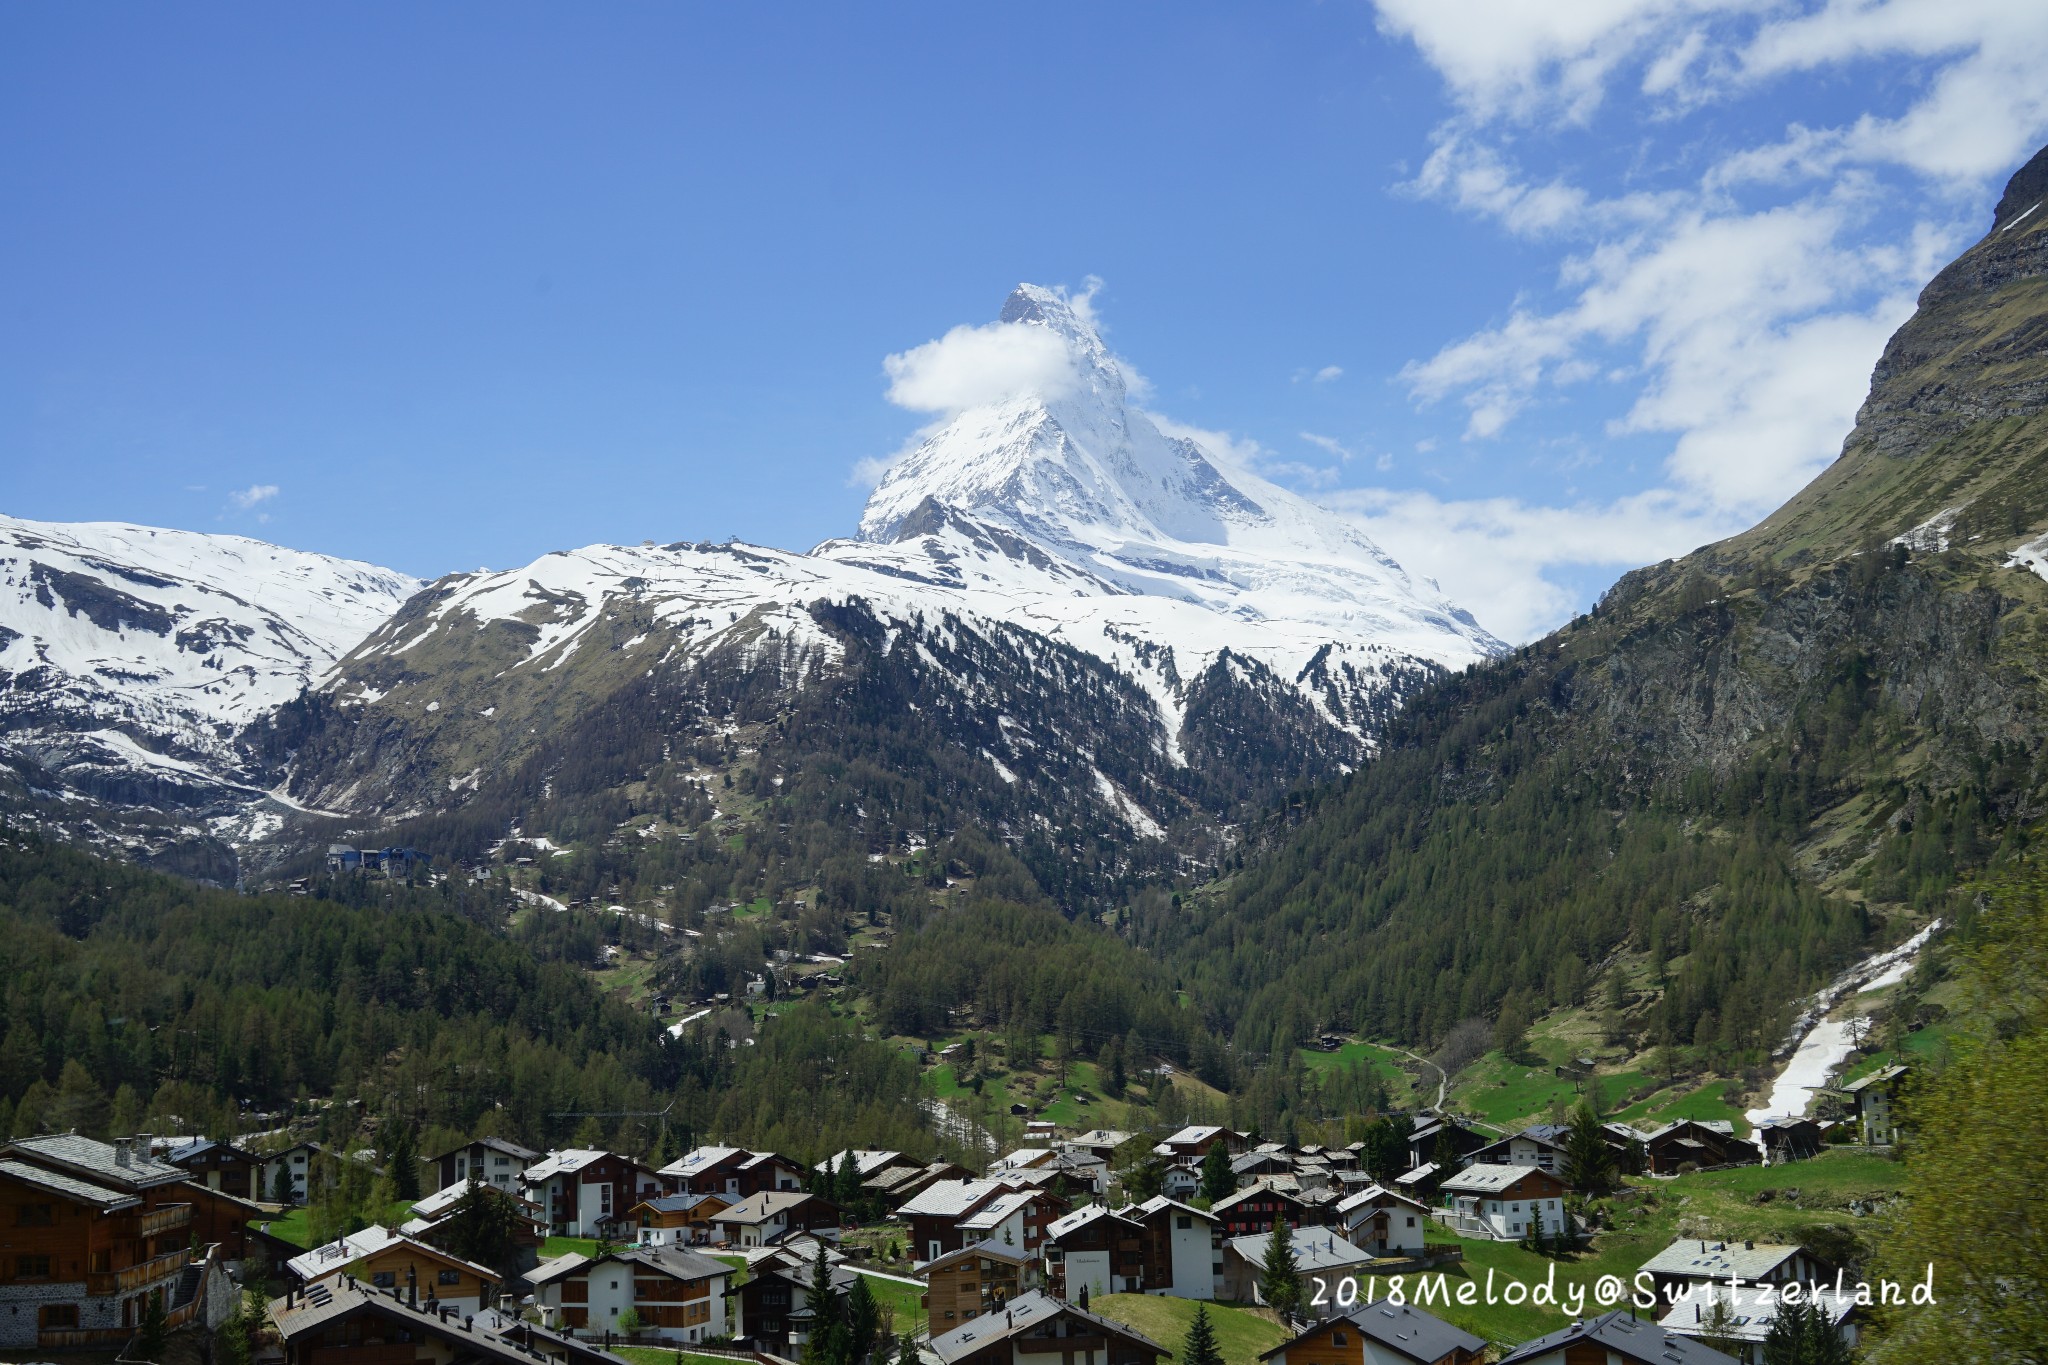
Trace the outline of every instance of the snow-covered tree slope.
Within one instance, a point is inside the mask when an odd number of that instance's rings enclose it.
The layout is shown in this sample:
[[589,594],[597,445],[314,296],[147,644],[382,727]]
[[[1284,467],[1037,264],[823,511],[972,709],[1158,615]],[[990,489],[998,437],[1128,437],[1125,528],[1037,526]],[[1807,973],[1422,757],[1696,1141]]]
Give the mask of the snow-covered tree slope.
[[[1057,292],[1024,285],[1005,304],[1001,324],[1051,336],[1072,370],[1022,393],[956,414],[892,469],[874,492],[855,537],[799,553],[735,544],[598,546],[548,555],[515,571],[450,576],[434,585],[344,659],[325,689],[367,736],[300,767],[293,792],[327,808],[420,810],[509,765],[549,724],[531,714],[537,696],[598,698],[627,678],[660,677],[716,654],[739,667],[774,671],[787,688],[851,666],[849,636],[821,606],[853,606],[879,623],[881,655],[899,649],[959,660],[958,637],[1034,639],[1106,665],[1142,699],[1154,749],[1168,766],[1188,763],[1189,702],[1230,688],[1323,732],[1322,755],[1338,767],[1357,758],[1405,687],[1497,652],[1500,643],[1432,587],[1415,581],[1355,528],[1294,494],[1219,464],[1192,441],[1170,437],[1127,401],[1124,375],[1096,332]],[[1015,773],[1027,747],[1059,741],[1015,716],[986,751],[994,774]],[[1131,829],[1155,833],[1165,816],[1084,776]],[[991,707],[1004,688],[977,665],[945,682],[962,698]]]
[[58,786],[96,788],[137,780],[198,788],[247,780],[234,738],[245,726],[299,693],[419,589],[417,580],[367,564],[285,549],[246,538],[106,523],[51,524],[0,516],[0,745],[17,764],[29,764]]

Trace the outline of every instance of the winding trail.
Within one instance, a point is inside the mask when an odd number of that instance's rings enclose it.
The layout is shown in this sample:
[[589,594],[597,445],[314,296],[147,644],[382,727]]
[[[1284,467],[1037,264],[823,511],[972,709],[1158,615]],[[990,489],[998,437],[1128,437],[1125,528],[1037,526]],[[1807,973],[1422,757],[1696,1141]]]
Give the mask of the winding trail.
[[1440,1065],[1429,1059],[1400,1048],[1389,1048],[1408,1057],[1422,1065],[1435,1069],[1439,1076],[1439,1087],[1434,1104],[1430,1107],[1438,1112],[1442,1111],[1448,1088],[1448,1075]]

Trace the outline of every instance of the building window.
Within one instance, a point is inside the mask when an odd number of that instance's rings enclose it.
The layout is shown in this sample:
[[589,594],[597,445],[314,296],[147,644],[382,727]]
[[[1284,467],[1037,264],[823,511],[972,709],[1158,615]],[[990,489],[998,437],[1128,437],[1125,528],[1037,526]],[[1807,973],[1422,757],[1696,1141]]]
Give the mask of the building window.
[[74,1304],[51,1304],[40,1307],[37,1326],[42,1329],[76,1329],[79,1324],[78,1306]]
[[442,1286],[457,1286],[461,1284],[462,1276],[460,1270],[444,1269],[438,1273],[437,1283]]
[[48,1279],[52,1274],[52,1258],[47,1255],[21,1255],[16,1258],[16,1277],[22,1279]]
[[17,1206],[15,1224],[21,1227],[45,1227],[52,1226],[54,1222],[54,1205],[46,1203],[21,1204]]
[[396,1278],[395,1271],[379,1271],[372,1274],[372,1283],[375,1288],[394,1288],[396,1284]]

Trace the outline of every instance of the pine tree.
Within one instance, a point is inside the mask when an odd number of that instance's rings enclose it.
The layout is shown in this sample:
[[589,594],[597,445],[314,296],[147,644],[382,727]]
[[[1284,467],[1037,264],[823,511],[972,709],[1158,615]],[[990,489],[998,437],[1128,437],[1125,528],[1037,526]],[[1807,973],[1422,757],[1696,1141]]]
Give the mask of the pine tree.
[[1283,1218],[1276,1216],[1268,1246],[1264,1256],[1259,1283],[1260,1294],[1265,1302],[1284,1318],[1290,1317],[1299,1306],[1301,1292],[1296,1258],[1292,1248],[1291,1233]]
[[846,1329],[844,1359],[847,1365],[859,1365],[874,1347],[879,1329],[881,1312],[866,1275],[857,1273],[846,1297]]
[[416,1202],[420,1197],[419,1155],[417,1130],[410,1121],[393,1124],[393,1133],[386,1156],[387,1168],[394,1197]]
[[811,1281],[805,1296],[805,1307],[809,1316],[808,1336],[803,1353],[803,1365],[846,1365],[846,1331],[841,1314],[842,1304],[833,1287],[832,1269],[821,1240],[813,1266]]
[[1795,1303],[1781,1303],[1763,1344],[1763,1365],[1850,1365],[1852,1353],[1830,1320],[1830,1315],[1818,1304],[1802,1301]]
[[1223,1365],[1213,1326],[1202,1303],[1198,1302],[1180,1357],[1180,1365]]
[[1212,1204],[1228,1196],[1235,1188],[1235,1179],[1226,1147],[1219,1140],[1204,1157],[1201,1166],[1201,1192]]
[[1604,1132],[1590,1103],[1582,1103],[1572,1114],[1565,1145],[1565,1181],[1569,1187],[1589,1196],[1598,1196],[1609,1192],[1613,1185],[1613,1159]]

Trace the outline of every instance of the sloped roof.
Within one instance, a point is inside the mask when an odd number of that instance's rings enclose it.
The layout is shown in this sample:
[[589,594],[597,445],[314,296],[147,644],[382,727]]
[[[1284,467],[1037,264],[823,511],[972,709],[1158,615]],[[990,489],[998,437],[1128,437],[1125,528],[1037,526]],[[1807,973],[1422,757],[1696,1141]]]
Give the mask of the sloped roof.
[[33,1187],[72,1201],[92,1205],[104,1211],[111,1211],[139,1204],[139,1197],[131,1193],[109,1189],[80,1179],[15,1160],[0,1160],[0,1177],[12,1178]]
[[[1773,1287],[1738,1287],[1732,1290],[1726,1284],[1706,1284],[1681,1297],[1658,1322],[1665,1330],[1691,1336],[1712,1332],[1743,1341],[1760,1342],[1765,1338],[1783,1303]],[[1801,1297],[1824,1308],[1831,1324],[1838,1324],[1858,1307],[1853,1293],[1822,1288],[1816,1295]],[[1716,1324],[1712,1320],[1713,1304],[1727,1305],[1727,1321]]]
[[993,1260],[1020,1267],[1034,1263],[1037,1257],[1018,1248],[1008,1247],[987,1242],[969,1244],[953,1251],[944,1253],[921,1266],[922,1270],[928,1275],[933,1271],[945,1268],[957,1262],[979,1259]]
[[127,1148],[127,1160],[122,1160],[116,1145],[72,1134],[19,1139],[0,1149],[0,1156],[15,1156],[25,1162],[57,1168],[98,1184],[139,1189],[185,1180],[187,1171],[145,1153],[139,1142]]
[[[1428,1363],[1440,1360],[1459,1350],[1476,1353],[1485,1349],[1487,1342],[1412,1306],[1381,1301],[1342,1315],[1366,1337],[1414,1361]],[[1324,1331],[1331,1323],[1327,1320],[1316,1323],[1298,1336],[1260,1355],[1262,1360],[1270,1360],[1309,1337]]]
[[1762,1278],[1802,1251],[1799,1245],[1758,1243],[1742,1244],[1688,1238],[1675,1241],[1639,1268],[1650,1273],[1698,1279],[1753,1281]]
[[[1327,1228],[1290,1228],[1290,1241],[1298,1270],[1302,1272],[1337,1269],[1369,1262],[1373,1257]],[[1241,1258],[1254,1264],[1261,1264],[1271,1241],[1271,1233],[1258,1233],[1230,1239],[1224,1244]]]
[[987,1313],[929,1341],[927,1349],[944,1365],[987,1349],[990,1345],[1014,1337],[1064,1316],[1080,1320],[1095,1329],[1096,1333],[1134,1341],[1163,1356],[1173,1353],[1129,1326],[1057,1300],[1038,1290],[1013,1298],[1001,1312]]
[[314,1279],[345,1267],[362,1258],[405,1240],[401,1233],[381,1225],[372,1225],[311,1249],[287,1262],[290,1270],[302,1280]]
[[829,1202],[803,1191],[764,1190],[740,1200],[712,1217],[715,1222],[748,1225],[769,1222],[787,1213],[790,1209],[808,1202],[818,1202],[821,1206]]
[[1737,1365],[1733,1358],[1685,1337],[1668,1332],[1655,1323],[1632,1317],[1627,1310],[1616,1310],[1597,1318],[1581,1321],[1520,1346],[1501,1359],[1498,1365],[1515,1365],[1581,1342],[1609,1349],[1632,1361],[1653,1362],[1657,1365]]
[[995,1180],[937,1180],[905,1203],[897,1212],[900,1217],[918,1216],[951,1217],[963,1216],[1005,1187]]
[[424,1160],[437,1162],[445,1157],[465,1151],[474,1146],[481,1146],[526,1162],[532,1162],[541,1158],[541,1153],[501,1138],[485,1137],[468,1139],[450,1146],[439,1152],[426,1156]]
[[1211,1224],[1219,1221],[1214,1213],[1201,1210],[1162,1194],[1119,1211],[1124,1217],[1149,1216],[1169,1209],[1189,1214]]
[[1538,1167],[1530,1165],[1509,1165],[1477,1163],[1442,1181],[1439,1188],[1446,1192],[1478,1194],[1490,1194],[1505,1190],[1523,1178],[1532,1174],[1547,1175]]
[[586,1149],[568,1148],[551,1152],[524,1172],[522,1179],[526,1184],[538,1184],[557,1175],[574,1173],[611,1154],[601,1149]]
[[817,1170],[833,1175],[838,1173],[849,1153],[853,1157],[856,1173],[864,1180],[883,1168],[908,1162],[914,1166],[919,1165],[899,1151],[888,1149],[850,1149],[834,1154],[818,1165]]
[[1336,1206],[1338,1211],[1347,1213],[1359,1208],[1367,1207],[1383,1202],[1394,1202],[1427,1212],[1426,1206],[1408,1195],[1375,1184],[1341,1199]]
[[1110,1218],[1134,1227],[1130,1220],[1123,1217],[1103,1204],[1092,1204],[1067,1214],[1048,1224],[1045,1231],[1048,1238],[1056,1240],[1064,1237],[1101,1219]]

